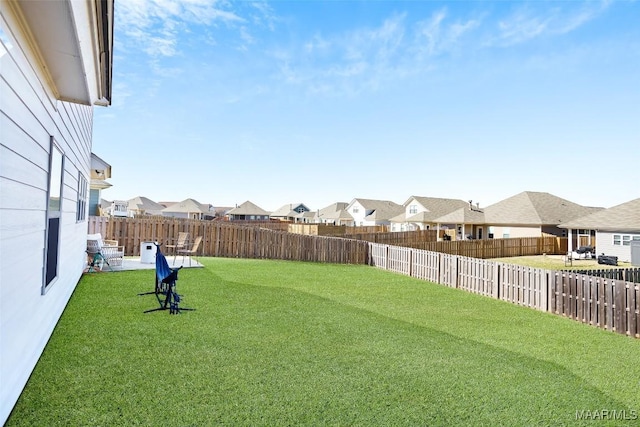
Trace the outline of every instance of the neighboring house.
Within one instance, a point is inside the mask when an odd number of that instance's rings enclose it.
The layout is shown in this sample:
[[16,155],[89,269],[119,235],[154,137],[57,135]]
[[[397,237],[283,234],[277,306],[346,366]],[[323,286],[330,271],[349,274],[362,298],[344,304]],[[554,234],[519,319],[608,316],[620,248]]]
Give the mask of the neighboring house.
[[451,230],[442,232],[457,240],[480,239],[485,239],[485,228],[484,224],[485,220],[484,212],[480,209],[478,205],[474,207],[470,201],[467,206],[454,211],[439,217],[435,221],[437,230]]
[[471,203],[455,199],[415,196],[411,196],[403,205],[404,211],[390,220],[391,226],[391,231],[401,231],[426,230],[439,228],[444,229],[451,229],[456,228],[456,223],[453,219],[441,221],[437,221],[439,217],[446,215],[458,210],[462,211],[471,209],[475,210]]
[[302,203],[293,203],[284,205],[275,211],[270,214],[270,218],[279,220],[284,221],[295,221],[299,216],[299,214],[310,211],[310,209]]
[[0,425],[5,423],[45,347],[86,266],[86,256],[91,166],[93,109],[95,105],[108,106],[111,101],[111,88],[113,25],[113,0],[58,1],[2,0],[0,4],[0,70],[2,83],[0,109],[0,255]]
[[111,178],[111,166],[99,157],[91,152],[90,178],[89,191],[89,216],[97,216],[101,215],[101,191],[113,186],[105,180]]
[[127,207],[129,214],[135,217],[142,216],[157,216],[162,215],[162,211],[166,207],[146,197],[138,196],[127,201]]
[[294,217],[294,222],[299,223],[314,223],[315,221],[316,212],[306,211],[299,213]]
[[111,211],[113,204],[113,202],[105,199],[100,199],[100,203],[98,207],[98,216],[111,216]]
[[313,222],[322,224],[345,225],[353,223],[354,219],[346,210],[349,204],[345,202],[337,202],[317,211],[315,216]]
[[558,227],[561,224],[590,214],[603,209],[601,208],[585,207],[545,192],[538,192],[526,191],[484,208],[485,223],[488,238],[504,238],[537,237],[548,235],[566,237],[568,230]]
[[123,200],[114,200],[111,205],[108,211],[110,216],[117,217],[126,217],[133,216],[133,213],[129,215],[128,208],[128,202]]
[[228,211],[226,215],[227,218],[232,221],[235,220],[253,220],[268,221],[270,216],[270,212],[266,211],[249,201],[247,201],[242,204]]
[[[640,198],[609,208],[601,210],[586,216],[562,223],[558,227],[569,230],[570,241],[569,252],[574,250],[576,241],[572,236],[591,235],[590,231],[595,231],[596,253],[617,256],[619,261],[630,262],[631,258],[631,241],[640,241]],[[590,244],[583,240],[580,244]]]
[[225,217],[230,210],[234,208],[232,207],[213,207],[214,216],[216,219],[220,219]]
[[191,198],[172,204],[161,210],[163,216],[179,218],[200,219],[198,220],[211,219],[214,217],[214,210],[212,205],[208,204],[202,204]]
[[358,226],[365,226],[386,225],[390,225],[390,219],[400,214],[404,211],[404,207],[392,201],[365,199],[356,198],[352,200],[345,210],[352,216],[353,221],[347,225]]

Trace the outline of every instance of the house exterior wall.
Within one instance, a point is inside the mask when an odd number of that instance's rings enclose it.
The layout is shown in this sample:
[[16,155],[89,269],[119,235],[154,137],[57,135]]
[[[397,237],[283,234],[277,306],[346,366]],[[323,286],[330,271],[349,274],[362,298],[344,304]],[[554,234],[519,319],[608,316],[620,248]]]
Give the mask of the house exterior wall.
[[100,211],[100,199],[101,191],[98,189],[90,189],[89,196],[89,215],[94,216],[100,216],[101,212]]
[[352,221],[347,225],[354,226],[359,226],[372,225],[370,224],[365,224],[364,218],[368,215],[367,214],[366,210],[359,201],[355,201],[346,208],[347,212],[353,217],[353,221]]
[[[606,255],[617,256],[619,262],[631,262],[631,250],[630,241],[635,240],[640,240],[640,233],[600,231],[596,231],[596,254],[599,255],[603,253]],[[624,237],[624,236],[628,236],[628,240]],[[629,243],[624,244],[625,240]],[[614,238],[615,236],[619,236],[619,238]]]
[[541,230],[540,226],[532,226],[510,225],[486,225],[484,231],[486,238],[489,238],[489,233],[493,233],[493,238],[500,238],[507,237],[511,238],[534,237],[541,237]]
[[177,218],[182,218],[186,219],[190,217],[189,216],[188,213],[184,212],[163,212],[163,216]]
[[[5,9],[0,9],[0,30],[3,35],[0,47],[0,128],[2,132],[0,143],[0,402],[0,424],[4,424],[24,387],[81,276],[86,263],[87,219],[77,221],[78,191],[79,174],[89,181],[89,174],[93,112],[92,107],[58,101],[53,98],[45,80],[39,73],[40,68],[30,62],[32,55],[20,49],[27,44],[22,40],[12,16],[4,14]],[[57,260],[57,276],[43,293],[47,219],[50,143],[52,136],[63,153],[59,245]]]

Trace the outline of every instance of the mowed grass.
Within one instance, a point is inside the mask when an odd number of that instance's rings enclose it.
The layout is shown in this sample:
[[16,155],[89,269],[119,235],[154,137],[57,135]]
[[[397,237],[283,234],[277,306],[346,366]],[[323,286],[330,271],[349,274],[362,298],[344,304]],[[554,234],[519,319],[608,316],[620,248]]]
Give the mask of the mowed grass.
[[[197,309],[177,315],[165,312],[142,313],[158,304],[153,296],[136,296],[153,288],[153,270],[84,275],[7,424],[11,426],[210,425],[410,425],[593,425],[592,420],[576,420],[576,411],[623,411],[628,419],[640,408],[640,341],[548,314],[368,267],[257,260],[203,259],[204,269],[182,269],[178,283],[183,306]],[[619,423],[611,419],[597,425]]]

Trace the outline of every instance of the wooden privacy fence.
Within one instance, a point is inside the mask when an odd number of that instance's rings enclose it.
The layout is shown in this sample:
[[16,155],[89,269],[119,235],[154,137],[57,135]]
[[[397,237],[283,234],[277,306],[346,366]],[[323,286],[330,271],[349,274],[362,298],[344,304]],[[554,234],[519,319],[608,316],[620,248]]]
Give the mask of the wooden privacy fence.
[[136,256],[140,255],[140,243],[150,241],[156,241],[162,245],[174,243],[179,232],[189,232],[192,241],[198,236],[202,236],[203,240],[197,255],[208,256],[246,258],[260,258],[354,264],[365,264],[367,260],[367,242],[341,238],[316,236],[307,236],[263,228],[240,226],[231,222],[191,220],[171,218],[109,218],[105,220],[89,220],[89,233],[100,232],[104,239],[118,240],[119,245],[125,246],[125,254]]
[[380,243],[398,246],[409,247],[416,247],[428,242],[437,242],[437,230],[417,230],[415,231],[393,232],[379,232],[353,233],[348,236],[351,238],[376,243]]
[[[255,233],[248,230],[277,230],[283,226],[291,226],[296,224],[261,221],[207,221],[164,217],[134,218],[90,217],[88,222],[89,226],[89,233],[100,233],[106,239],[118,240],[119,244],[125,246],[125,254],[136,256],[140,253],[140,243],[146,241],[155,241],[165,244],[172,244],[180,232],[189,232],[192,237],[203,236],[203,243],[199,253],[208,256],[241,256],[240,253],[274,253],[272,248],[257,247],[251,250],[247,249],[275,239],[281,239],[291,245],[303,245],[303,247],[284,249],[280,252],[300,253],[304,260],[309,258],[305,248],[311,244],[305,239],[298,239],[293,232],[289,238],[272,236],[267,233]],[[363,227],[332,226],[337,229],[352,230],[344,234],[353,239],[406,247],[483,259],[515,256],[547,254],[566,254],[567,238],[541,237],[502,239],[447,241],[435,242],[435,230],[429,230],[402,232],[348,234],[352,231]],[[343,259],[359,259],[362,249],[355,245],[356,254],[342,254]],[[347,250],[352,245],[345,243],[343,250]]]
[[349,236],[354,238],[350,235],[362,233],[382,233],[387,231],[388,227],[384,225],[372,226],[343,226],[327,224],[292,223],[289,223],[287,231],[298,234],[330,236]]
[[417,244],[411,245],[412,248],[464,256],[484,259],[533,255],[548,254],[565,254],[567,250],[567,238],[561,238],[553,236],[546,236],[544,237],[508,238],[494,239],[470,240],[448,241],[438,241],[424,242]]
[[350,237],[371,242],[424,250],[483,259],[548,254],[566,254],[568,243],[567,238],[561,238],[553,236],[518,238],[475,240],[443,241],[437,241],[436,230],[423,230],[419,231],[381,233],[371,234],[357,234]]
[[529,307],[539,310],[565,316],[578,321],[608,330],[640,338],[640,285],[628,281],[592,276],[570,272],[554,271],[510,264],[463,256],[381,244],[369,243],[369,265],[451,287]]
[[620,268],[618,269],[610,269],[588,270],[564,270],[573,273],[587,274],[586,275],[599,277],[620,280],[637,283],[640,283],[640,268]]

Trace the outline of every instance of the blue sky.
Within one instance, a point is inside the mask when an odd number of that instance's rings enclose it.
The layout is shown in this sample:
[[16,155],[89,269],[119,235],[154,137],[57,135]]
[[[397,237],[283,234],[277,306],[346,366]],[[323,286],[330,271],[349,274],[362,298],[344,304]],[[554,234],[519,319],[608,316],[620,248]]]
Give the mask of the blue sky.
[[487,206],[523,191],[545,191],[583,205],[610,207],[640,196],[640,2],[578,1],[437,2],[433,1],[279,1],[268,2],[187,0],[120,0],[116,1],[113,91],[113,106],[95,109],[93,151],[113,166],[112,187],[102,193],[107,200],[145,196],[157,201],[177,201],[190,198],[217,206],[231,206],[249,200],[270,211],[290,202],[303,202],[313,210],[358,197],[405,202],[411,195],[456,198]]

